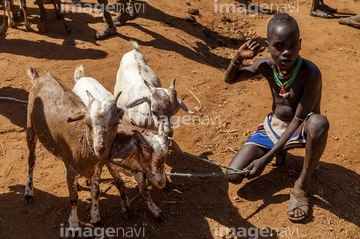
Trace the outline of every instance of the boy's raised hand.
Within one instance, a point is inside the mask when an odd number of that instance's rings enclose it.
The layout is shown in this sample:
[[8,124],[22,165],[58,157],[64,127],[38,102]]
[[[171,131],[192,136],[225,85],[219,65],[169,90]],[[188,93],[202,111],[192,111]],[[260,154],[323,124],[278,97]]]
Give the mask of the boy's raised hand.
[[250,40],[240,46],[237,52],[243,60],[244,59],[250,59],[254,58],[257,54],[265,50],[265,47],[261,46],[256,40]]

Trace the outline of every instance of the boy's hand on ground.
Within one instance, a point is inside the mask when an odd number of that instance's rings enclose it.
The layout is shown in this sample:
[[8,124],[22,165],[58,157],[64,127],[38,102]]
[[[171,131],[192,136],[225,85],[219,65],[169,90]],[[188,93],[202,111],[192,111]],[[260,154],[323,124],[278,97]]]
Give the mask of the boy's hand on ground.
[[250,40],[248,41],[242,45],[240,47],[237,52],[243,60],[244,59],[250,59],[254,58],[257,54],[265,50],[265,48],[258,43],[258,42],[254,40]]
[[261,174],[264,170],[266,166],[266,162],[264,162],[263,158],[259,158],[250,163],[245,169],[246,170],[250,170],[250,172],[247,176],[248,179],[251,179],[260,176]]

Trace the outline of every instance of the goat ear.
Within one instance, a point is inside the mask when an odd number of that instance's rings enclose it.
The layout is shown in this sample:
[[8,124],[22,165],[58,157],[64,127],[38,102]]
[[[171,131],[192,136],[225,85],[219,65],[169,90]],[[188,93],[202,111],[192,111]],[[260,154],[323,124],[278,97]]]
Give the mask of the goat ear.
[[177,98],[177,100],[179,104],[181,109],[182,109],[186,112],[191,114],[195,113],[193,111],[189,110],[187,106],[185,104],[181,99]]
[[145,80],[144,81],[145,85],[147,86],[151,93],[152,94],[154,94],[156,91],[156,87],[155,87],[151,84]]
[[150,105],[150,99],[147,97],[141,97],[143,98],[136,99],[125,104],[125,107],[128,108],[132,108],[136,106],[146,102],[147,103]]
[[169,88],[170,92],[172,90],[175,90],[175,86],[176,78],[174,77],[171,82]]
[[90,102],[95,99],[91,93],[87,90],[86,91],[88,98],[88,102]]
[[78,121],[83,119],[86,111],[86,109],[85,109],[81,110],[81,111],[74,114],[67,119],[67,122],[71,122]]
[[177,97],[177,93],[175,89],[175,82],[176,78],[172,78],[174,79],[172,80],[170,85],[168,89],[168,94],[171,102],[175,101],[175,100]]

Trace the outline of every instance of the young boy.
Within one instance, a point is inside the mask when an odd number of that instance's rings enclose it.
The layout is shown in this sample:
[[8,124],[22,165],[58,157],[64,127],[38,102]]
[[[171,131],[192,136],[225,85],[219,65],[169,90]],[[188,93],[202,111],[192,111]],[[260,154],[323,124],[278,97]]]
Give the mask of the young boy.
[[[225,81],[230,84],[261,75],[265,77],[269,85],[273,99],[272,104],[272,111],[265,119],[256,132],[251,135],[229,164],[230,168],[249,170],[248,180],[258,176],[263,172],[266,165],[275,157],[285,152],[286,148],[297,147],[305,147],[305,155],[302,172],[295,184],[290,199],[290,203],[287,213],[288,218],[293,221],[301,221],[308,215],[309,205],[308,193],[311,179],[326,145],[329,126],[327,118],[320,114],[320,108],[322,84],[322,78],[319,69],[311,61],[301,58],[299,54],[301,46],[300,32],[296,20],[286,13],[276,13],[268,24],[267,33],[266,49],[272,57],[259,60],[249,66],[241,67],[242,59],[251,59],[264,49],[258,42],[251,40],[240,46],[230,64],[225,75]],[[227,177],[229,181],[236,184],[240,184],[245,176],[233,174]]]

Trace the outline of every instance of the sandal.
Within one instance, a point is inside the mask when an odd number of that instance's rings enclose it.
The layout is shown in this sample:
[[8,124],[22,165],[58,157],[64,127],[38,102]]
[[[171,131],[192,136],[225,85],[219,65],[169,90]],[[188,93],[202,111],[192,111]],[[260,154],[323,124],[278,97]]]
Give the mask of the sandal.
[[108,26],[106,26],[106,27],[98,31],[97,32],[95,38],[98,39],[104,39],[110,36],[116,35],[117,33],[117,32],[116,28],[112,29]]
[[[292,194],[290,194],[290,202],[288,207],[287,214],[288,219],[294,222],[299,222],[303,220],[308,216],[309,206],[309,197],[303,197],[297,198]],[[300,209],[306,213],[302,216],[298,217],[296,217],[289,215],[289,212],[294,210],[296,209]]]
[[358,14],[358,15],[350,17],[345,18],[341,18],[338,20],[339,24],[341,24],[353,27],[359,29],[360,29],[360,14]]
[[127,22],[128,18],[129,20],[130,14],[126,12],[124,13],[120,13],[115,17],[112,19],[115,26],[118,27],[123,25]]
[[313,11],[315,10],[310,10],[310,16],[324,18],[330,19],[328,18],[333,18],[335,17],[333,13],[325,12],[318,9],[317,10]]

